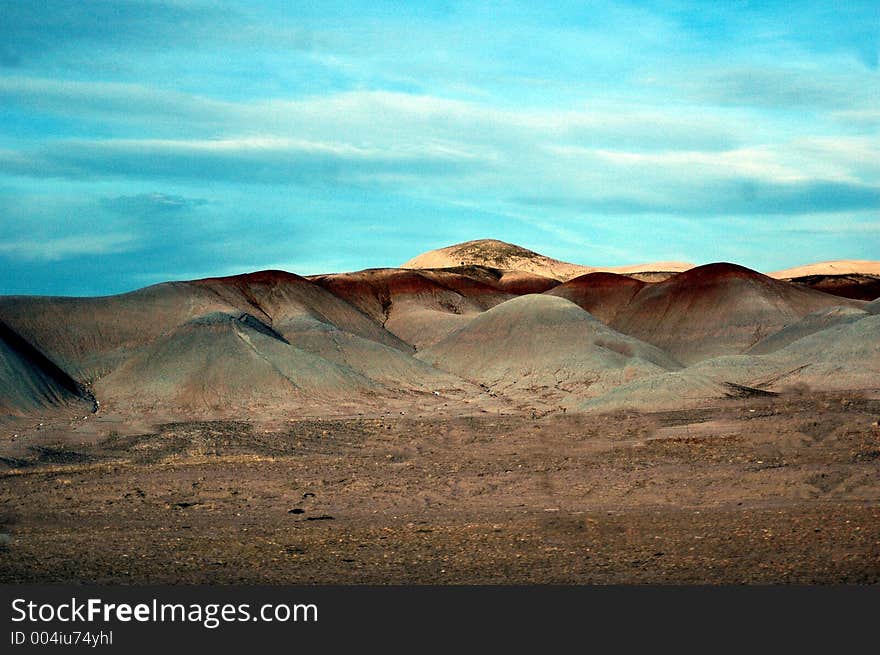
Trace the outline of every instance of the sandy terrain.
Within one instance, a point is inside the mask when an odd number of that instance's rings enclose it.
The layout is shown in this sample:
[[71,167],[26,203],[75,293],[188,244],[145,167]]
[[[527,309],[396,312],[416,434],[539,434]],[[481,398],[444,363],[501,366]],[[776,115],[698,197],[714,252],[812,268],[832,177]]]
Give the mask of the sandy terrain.
[[5,552],[0,561],[0,579],[7,581],[278,583],[703,583],[880,582],[879,400],[852,394],[808,394],[783,397],[729,401],[700,410],[586,415],[516,411],[460,416],[400,416],[299,420],[272,423],[228,422],[169,424],[123,436],[109,423],[83,421],[75,431],[47,424],[22,430],[15,443],[18,455],[0,476],[0,518]]

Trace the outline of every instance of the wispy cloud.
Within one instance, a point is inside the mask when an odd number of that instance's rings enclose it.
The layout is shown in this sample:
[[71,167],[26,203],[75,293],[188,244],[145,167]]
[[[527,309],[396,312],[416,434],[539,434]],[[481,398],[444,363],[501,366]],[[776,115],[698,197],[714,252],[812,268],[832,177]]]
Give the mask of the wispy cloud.
[[880,187],[830,182],[787,183],[769,184],[746,178],[721,183],[694,185],[679,189],[667,188],[666,193],[658,197],[615,195],[603,195],[526,196],[512,198],[516,202],[529,206],[565,208],[585,213],[632,215],[637,214],[669,214],[695,216],[722,216],[745,215],[757,218],[770,215],[798,215],[806,212],[819,213],[831,213],[849,210],[855,211],[880,210]]
[[453,175],[466,166],[474,164],[478,157],[461,149],[439,146],[418,149],[405,147],[389,148],[365,148],[342,143],[327,143],[275,138],[246,138],[214,140],[132,140],[68,141],[45,146],[33,152],[0,152],[0,172],[29,177],[65,177],[77,179],[116,178],[186,180],[208,180],[247,183],[283,183],[314,184],[355,183],[364,178]]
[[699,101],[714,104],[774,108],[830,109],[863,110],[874,107],[880,87],[880,80],[855,72],[828,71],[807,67],[753,66],[707,70],[702,67],[689,71],[686,77],[668,79],[667,83],[676,86],[689,96]]
[[22,261],[56,262],[73,256],[100,255],[131,250],[137,242],[133,234],[104,234],[87,234],[41,239],[25,239],[6,242],[0,241],[0,256],[5,256]]

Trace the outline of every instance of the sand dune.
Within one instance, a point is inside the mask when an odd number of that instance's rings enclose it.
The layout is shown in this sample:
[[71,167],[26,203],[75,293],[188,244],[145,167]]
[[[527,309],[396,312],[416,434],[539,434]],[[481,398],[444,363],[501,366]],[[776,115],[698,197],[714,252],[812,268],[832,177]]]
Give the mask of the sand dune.
[[686,364],[721,355],[739,353],[811,312],[836,305],[859,307],[862,303],[829,295],[773,279],[735,264],[719,263],[694,268],[663,282],[647,285],[636,294],[628,305],[619,310],[611,324],[616,329],[667,350],[673,357]]
[[416,356],[437,367],[504,393],[519,393],[563,396],[569,394],[584,396],[595,395],[624,382],[660,371],[679,368],[679,364],[659,349],[614,331],[568,300],[548,295],[528,295],[510,300],[479,315],[462,328]]

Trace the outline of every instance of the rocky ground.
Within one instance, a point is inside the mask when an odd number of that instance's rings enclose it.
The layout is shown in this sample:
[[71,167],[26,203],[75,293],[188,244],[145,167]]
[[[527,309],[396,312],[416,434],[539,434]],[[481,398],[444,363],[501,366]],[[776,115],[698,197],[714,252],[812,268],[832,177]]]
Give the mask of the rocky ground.
[[860,394],[802,394],[721,401],[715,407],[677,412],[597,414],[511,410],[465,416],[390,414],[386,416],[327,419],[186,423],[118,427],[92,419],[92,428],[71,430],[65,422],[3,426],[0,454],[0,582],[219,583],[878,583],[880,574],[880,400]]

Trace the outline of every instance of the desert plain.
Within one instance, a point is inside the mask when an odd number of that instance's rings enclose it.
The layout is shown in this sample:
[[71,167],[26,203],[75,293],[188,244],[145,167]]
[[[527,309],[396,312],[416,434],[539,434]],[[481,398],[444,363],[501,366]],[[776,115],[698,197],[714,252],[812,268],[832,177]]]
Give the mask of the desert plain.
[[615,268],[590,267],[554,260],[511,244],[485,239],[425,253],[395,268],[308,276],[279,271],[162,284],[118,296],[90,298],[0,297],[0,579],[4,582],[379,584],[635,583],[682,584],[877,583],[880,576],[880,264],[839,260],[765,274],[731,263],[666,262]]

